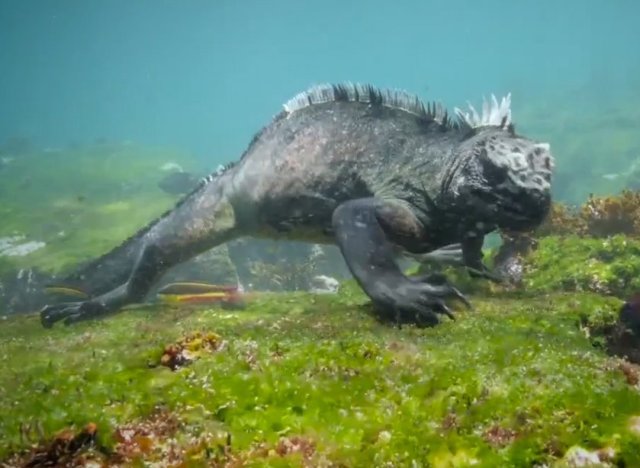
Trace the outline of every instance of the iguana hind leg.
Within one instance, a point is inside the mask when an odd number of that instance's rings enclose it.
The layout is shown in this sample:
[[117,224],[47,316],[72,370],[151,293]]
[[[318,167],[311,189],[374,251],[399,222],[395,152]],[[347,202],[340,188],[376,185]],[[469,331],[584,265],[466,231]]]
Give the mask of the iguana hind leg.
[[127,282],[107,293],[87,301],[57,304],[45,307],[41,312],[41,323],[48,328],[58,321],[63,320],[66,325],[79,321],[100,318],[116,312],[122,307],[130,303],[142,300],[152,285],[166,268],[162,268],[163,261],[160,250],[156,245],[145,245],[137,261]]
[[[363,289],[372,300],[376,308],[389,318],[395,319],[398,324],[408,321],[431,325],[438,322],[437,314],[445,314],[452,317],[452,313],[444,301],[449,298],[456,298],[470,305],[465,297],[442,276],[425,278],[420,281],[410,278],[403,274],[395,261],[393,247],[389,240],[389,236],[397,238],[406,237],[413,223],[413,229],[419,231],[423,228],[410,210],[399,203],[395,203],[372,198],[367,198],[345,202],[335,210],[332,220],[336,241],[351,272]],[[397,223],[401,218],[405,221],[392,232],[394,226],[388,222],[392,219]]]
[[82,302],[65,303],[45,306],[40,312],[41,324],[48,329],[62,319],[66,325],[80,321],[101,318],[115,313],[125,305],[142,301],[156,281],[171,267],[225,242],[235,237],[237,228],[233,208],[224,197],[215,196],[207,197],[203,196],[181,206],[164,219],[146,235],[142,248],[126,282],[106,293]]

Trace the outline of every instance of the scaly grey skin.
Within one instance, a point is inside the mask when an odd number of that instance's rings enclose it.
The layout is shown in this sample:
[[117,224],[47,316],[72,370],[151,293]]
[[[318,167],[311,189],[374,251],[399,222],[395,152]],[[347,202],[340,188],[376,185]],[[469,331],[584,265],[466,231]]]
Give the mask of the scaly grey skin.
[[382,314],[399,322],[437,323],[437,314],[452,315],[444,300],[455,298],[467,302],[463,295],[440,275],[418,278],[407,278],[394,261],[398,250],[417,257],[447,255],[446,245],[460,243],[463,263],[474,276],[498,279],[483,265],[481,249],[484,236],[495,229],[524,230],[540,225],[549,210],[553,160],[548,146],[517,135],[511,122],[510,98],[486,103],[480,116],[470,105],[470,114],[456,109],[457,119],[451,119],[439,105],[423,103],[405,92],[380,90],[369,85],[321,85],[299,94],[284,105],[285,109],[257,134],[239,161],[211,175],[172,209],[108,254],[82,268],[64,281],[69,285],[79,285],[92,296],[89,301],[49,305],[40,312],[43,325],[49,327],[61,319],[68,323],[107,316],[125,305],[143,300],[150,287],[168,268],[222,243],[241,236],[288,239],[338,245],[352,274]]

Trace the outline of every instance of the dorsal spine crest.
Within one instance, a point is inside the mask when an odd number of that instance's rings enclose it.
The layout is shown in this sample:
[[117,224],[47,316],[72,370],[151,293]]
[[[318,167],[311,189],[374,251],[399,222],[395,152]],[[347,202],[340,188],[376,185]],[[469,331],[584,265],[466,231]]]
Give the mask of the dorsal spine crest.
[[473,106],[469,103],[469,112],[465,112],[458,108],[453,109],[457,120],[450,119],[448,112],[440,103],[432,102],[423,103],[418,96],[402,90],[379,89],[369,84],[346,83],[344,84],[322,84],[314,86],[296,95],[284,104],[284,111],[287,115],[291,115],[297,111],[313,105],[331,102],[357,102],[383,106],[401,110],[414,115],[429,123],[434,122],[440,125],[445,129],[455,129],[465,131],[470,131],[483,126],[495,126],[505,129],[512,128],[511,111],[511,94],[508,94],[499,101],[491,94],[491,101],[483,100],[482,112],[478,113]]
[[309,106],[331,102],[355,102],[364,103],[397,109],[410,113],[428,122],[434,122],[447,128],[456,127],[449,117],[446,109],[439,103],[431,102],[425,103],[417,96],[402,90],[380,89],[368,84],[347,83],[343,84],[322,84],[314,86],[305,91],[298,94],[285,103],[283,107],[286,113],[290,115]]

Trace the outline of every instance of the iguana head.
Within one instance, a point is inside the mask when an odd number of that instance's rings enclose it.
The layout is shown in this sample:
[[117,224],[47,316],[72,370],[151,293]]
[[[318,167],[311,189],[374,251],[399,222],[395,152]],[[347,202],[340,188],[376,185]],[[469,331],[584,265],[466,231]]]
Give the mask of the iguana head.
[[451,189],[455,192],[459,208],[476,214],[479,220],[496,226],[500,228],[517,231],[528,230],[541,224],[548,212],[551,204],[551,181],[554,165],[554,160],[548,144],[534,141],[516,134],[510,121],[510,111],[504,100],[499,106],[494,98],[494,106],[486,106],[482,117],[473,118],[466,115],[466,122],[471,129],[467,137],[461,143],[456,154],[460,162],[455,174],[452,178]]

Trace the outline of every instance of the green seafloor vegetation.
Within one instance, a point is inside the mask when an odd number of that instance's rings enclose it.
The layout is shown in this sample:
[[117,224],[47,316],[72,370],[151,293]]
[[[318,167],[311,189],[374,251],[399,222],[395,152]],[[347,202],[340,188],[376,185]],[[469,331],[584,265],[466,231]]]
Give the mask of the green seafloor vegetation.
[[186,170],[199,170],[192,157],[181,152],[163,149],[145,148],[130,144],[116,144],[103,143],[94,145],[42,151],[27,147],[16,153],[5,149],[2,157],[5,162],[0,168],[0,237],[23,236],[26,241],[41,241],[47,244],[46,248],[38,250],[27,256],[0,256],[0,274],[20,268],[37,267],[52,274],[70,270],[80,262],[107,251],[174,204],[176,198],[159,189],[157,184],[167,172],[162,170],[163,165],[179,161],[179,165]]
[[[77,464],[94,460],[127,466],[145,466],[154,461],[176,466],[543,466],[581,450],[597,452],[600,460],[630,466],[640,466],[640,399],[637,370],[601,350],[590,338],[588,324],[612,320],[620,301],[590,293],[555,293],[526,298],[501,295],[474,299],[475,311],[459,311],[456,321],[445,321],[435,328],[393,327],[378,321],[369,313],[368,299],[350,282],[335,296],[300,293],[255,297],[245,311],[231,312],[213,308],[135,308],[104,321],[43,330],[35,316],[18,316],[0,326],[0,354],[4,366],[0,378],[0,431],[3,435],[2,457],[43,437],[66,440],[60,429],[92,426],[96,440],[107,448],[74,456]],[[161,365],[170,345],[186,337],[184,347],[195,362],[175,370]]]
[[[536,246],[522,255],[523,279],[518,287],[501,287],[451,271],[451,279],[470,295],[474,310],[457,307],[455,322],[445,318],[436,328],[396,327],[375,318],[367,298],[352,281],[344,282],[338,294],[257,293],[248,297],[245,310],[227,310],[212,306],[141,305],[105,320],[43,330],[35,312],[9,315],[0,309],[0,466],[327,466],[640,466],[640,341],[619,326],[618,311],[624,300],[640,290],[640,194],[628,191],[619,196],[592,198],[574,210],[557,205],[547,225],[533,235]],[[26,256],[0,256],[0,278],[27,267],[56,275],[108,250],[169,207],[177,198],[157,189],[167,162],[201,174],[196,160],[181,152],[102,143],[53,151],[22,148],[19,154],[5,150],[0,175],[0,236],[47,243]],[[594,146],[565,135],[580,124],[578,117],[554,118],[554,126],[544,127],[548,113],[523,112],[537,133],[549,133],[558,158],[560,186],[567,200],[583,200],[587,186],[598,195],[635,187],[637,141],[630,137],[632,124],[609,112],[618,129],[609,131],[594,120],[587,133],[600,141],[609,139],[621,155],[612,178],[602,146],[576,178],[571,165]]]
[[[607,226],[633,225],[640,206],[634,194],[591,200],[590,208],[572,212],[558,205],[539,235],[535,248],[525,256],[523,287],[507,289],[450,272],[470,295],[475,310],[458,309],[455,322],[445,319],[435,328],[398,327],[376,320],[367,298],[351,280],[344,283],[337,295],[259,293],[249,297],[246,310],[230,311],[215,307],[137,306],[107,320],[45,330],[34,313],[6,317],[0,323],[0,435],[0,459],[8,466],[46,466],[54,460],[61,466],[231,466],[573,466],[581,459],[603,466],[640,466],[640,371],[637,365],[611,352],[607,331],[616,326],[621,299],[636,290],[640,265],[640,243],[633,232],[608,236]],[[106,188],[105,199],[81,200],[96,207],[76,209],[65,216],[80,219],[96,211],[116,217],[120,211],[99,208],[121,202]],[[44,270],[63,257],[50,257],[46,248],[24,257],[8,257],[9,261],[39,263]],[[96,236],[105,240],[115,235],[106,222],[90,225],[77,236]],[[141,219],[172,204],[171,197],[159,193],[149,211],[139,210]],[[62,239],[56,249],[67,254],[70,265],[88,254],[65,248]],[[112,229],[131,230],[147,221],[131,217]],[[155,182],[150,175],[140,192],[149,191]],[[60,196],[69,198],[72,185],[59,189]],[[42,216],[47,213],[47,204],[38,205]],[[49,195],[46,203],[60,203]]]

